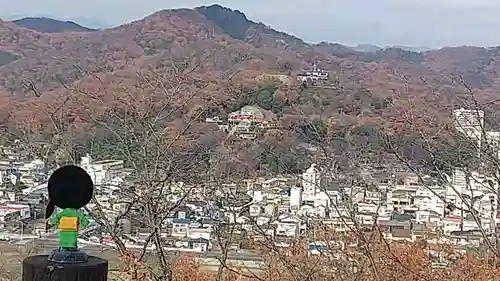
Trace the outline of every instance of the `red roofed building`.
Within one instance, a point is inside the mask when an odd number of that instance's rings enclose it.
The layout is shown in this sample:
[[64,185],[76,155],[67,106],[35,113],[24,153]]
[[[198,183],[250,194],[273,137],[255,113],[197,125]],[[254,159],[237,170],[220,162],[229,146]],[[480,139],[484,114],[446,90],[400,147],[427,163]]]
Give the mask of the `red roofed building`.
[[5,224],[9,222],[10,221],[17,221],[30,218],[30,209],[29,205],[15,204],[8,204],[4,205],[0,205],[0,227],[5,227]]

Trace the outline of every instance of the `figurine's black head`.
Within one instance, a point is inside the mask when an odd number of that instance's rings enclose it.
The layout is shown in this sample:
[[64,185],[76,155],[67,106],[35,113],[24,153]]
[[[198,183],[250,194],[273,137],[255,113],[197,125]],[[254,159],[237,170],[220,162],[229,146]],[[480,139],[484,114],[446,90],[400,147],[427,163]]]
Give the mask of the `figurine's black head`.
[[46,211],[45,217],[48,218],[53,212],[55,206],[63,209],[68,208],[80,209],[89,203],[93,194],[94,186],[91,178],[84,169],[73,165],[67,165],[69,166],[64,166],[56,170],[50,177],[48,183],[48,188],[49,202]]

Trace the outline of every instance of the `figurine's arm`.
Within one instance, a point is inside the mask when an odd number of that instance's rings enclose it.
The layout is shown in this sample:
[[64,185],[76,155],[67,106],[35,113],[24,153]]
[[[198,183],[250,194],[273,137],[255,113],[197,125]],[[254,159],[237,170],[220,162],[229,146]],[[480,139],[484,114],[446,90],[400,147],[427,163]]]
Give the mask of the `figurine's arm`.
[[89,221],[85,215],[80,211],[79,221],[81,228],[84,228],[88,226],[90,222]]
[[49,219],[49,224],[53,225],[57,225],[60,219],[61,215],[60,214],[62,213],[58,212],[60,213],[56,213],[52,215]]

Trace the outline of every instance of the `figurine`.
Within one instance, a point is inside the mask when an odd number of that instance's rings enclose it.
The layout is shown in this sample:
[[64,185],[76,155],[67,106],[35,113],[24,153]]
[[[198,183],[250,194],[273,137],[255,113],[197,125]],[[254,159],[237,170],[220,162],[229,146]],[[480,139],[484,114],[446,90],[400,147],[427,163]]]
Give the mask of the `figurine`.
[[[90,222],[80,209],[89,203],[92,197],[94,186],[90,176],[81,168],[77,166],[69,165],[57,169],[50,177],[48,183],[48,188],[49,202],[46,211],[45,218],[49,219],[49,223],[58,227],[59,231],[59,249],[53,252],[52,257],[58,255],[57,262],[66,262],[68,258],[74,262],[74,255],[83,255],[83,253],[79,252],[77,240],[80,229],[86,227]],[[54,214],[55,206],[63,210]]]

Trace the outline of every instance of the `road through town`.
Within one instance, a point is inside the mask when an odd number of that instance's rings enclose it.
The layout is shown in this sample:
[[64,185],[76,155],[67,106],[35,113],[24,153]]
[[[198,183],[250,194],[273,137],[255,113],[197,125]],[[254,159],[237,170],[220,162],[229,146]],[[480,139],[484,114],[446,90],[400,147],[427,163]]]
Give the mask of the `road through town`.
[[[29,245],[33,243],[43,253],[49,253],[58,247],[58,241],[57,234],[53,234],[48,237],[11,241],[10,244],[17,245]],[[79,248],[84,251],[92,255],[98,255],[104,251],[114,251],[113,247],[90,242],[86,242],[83,240],[79,240]],[[256,254],[249,251],[239,250],[241,251],[230,251],[228,255],[228,259],[236,261],[260,261],[261,257]],[[185,252],[186,254],[190,254],[200,258],[215,259],[222,254],[219,252]],[[172,257],[184,253],[181,251],[168,251]],[[140,248],[135,250],[140,251]]]

